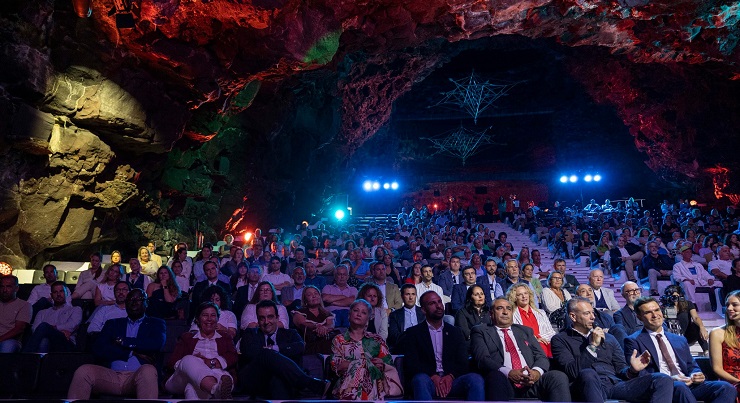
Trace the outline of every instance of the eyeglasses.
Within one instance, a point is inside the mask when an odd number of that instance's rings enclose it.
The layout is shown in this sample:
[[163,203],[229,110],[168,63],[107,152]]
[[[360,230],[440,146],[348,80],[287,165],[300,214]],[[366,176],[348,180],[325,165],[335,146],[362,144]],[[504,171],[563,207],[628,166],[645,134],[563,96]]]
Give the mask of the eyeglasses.
[[632,295],[636,294],[640,294],[641,292],[641,291],[638,287],[638,289],[629,290],[625,290],[624,293],[627,294],[632,294]]

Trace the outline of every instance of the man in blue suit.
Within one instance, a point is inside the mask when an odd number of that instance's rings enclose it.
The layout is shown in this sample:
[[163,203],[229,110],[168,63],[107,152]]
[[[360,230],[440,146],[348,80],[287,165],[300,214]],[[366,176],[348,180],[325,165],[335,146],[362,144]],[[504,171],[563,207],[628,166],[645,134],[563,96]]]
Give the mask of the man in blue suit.
[[486,273],[476,278],[476,284],[482,287],[484,292],[486,295],[486,301],[489,306],[491,305],[493,300],[498,297],[503,295],[503,290],[496,277],[497,265],[496,261],[492,258],[488,258],[485,263],[485,269]]
[[[463,271],[463,284],[456,284],[453,288],[451,302],[453,313],[465,306],[465,300],[468,288],[476,284],[476,270],[471,266],[467,266]],[[489,292],[485,296],[487,306],[492,305],[492,300]]]
[[450,258],[450,266],[448,270],[445,270],[438,275],[437,284],[441,287],[444,295],[451,298],[454,286],[463,282],[463,277],[460,268],[460,259],[457,255]]
[[127,317],[107,320],[93,346],[93,352],[101,361],[105,362],[106,367],[88,364],[81,366],[76,370],[68,392],[68,399],[89,399],[92,392],[116,395],[130,395],[140,399],[158,399],[158,372],[154,365],[156,354],[164,347],[166,335],[166,325],[162,319],[144,316],[148,304],[146,293],[140,289],[132,289],[126,297]]
[[691,355],[687,341],[684,337],[666,331],[663,327],[664,319],[660,305],[653,298],[643,297],[636,300],[634,306],[638,318],[643,324],[643,330],[635,333],[625,339],[625,356],[635,350],[640,354],[646,351],[650,352],[651,360],[645,370],[651,373],[660,372],[673,377],[674,383],[673,402],[686,403],[694,403],[698,400],[702,400],[708,403],[734,403],[736,398],[736,389],[728,383],[723,381],[706,381],[704,375]]

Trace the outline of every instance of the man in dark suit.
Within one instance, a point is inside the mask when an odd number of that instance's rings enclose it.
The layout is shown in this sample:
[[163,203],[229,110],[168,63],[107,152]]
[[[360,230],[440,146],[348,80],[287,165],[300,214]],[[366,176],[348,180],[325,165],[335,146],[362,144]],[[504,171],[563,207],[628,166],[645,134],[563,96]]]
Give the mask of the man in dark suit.
[[[471,266],[467,266],[463,271],[463,284],[456,284],[453,288],[451,303],[453,312],[455,312],[465,306],[465,300],[468,288],[476,284],[476,270]],[[486,303],[489,307],[491,303],[490,292],[486,294]]]
[[443,322],[444,312],[444,305],[441,298],[436,292],[428,291],[419,297],[421,308],[426,317],[425,321],[408,329],[403,335],[400,342],[400,352],[404,354],[404,374],[415,400],[432,400],[436,397],[441,398],[453,397],[470,401],[484,401],[484,388],[482,376],[475,373],[469,373],[468,354],[468,345],[460,329]]
[[[628,281],[621,286],[621,293],[625,300],[625,305],[621,309],[614,313],[613,318],[615,323],[614,327],[621,327],[626,335],[630,335],[638,331],[642,330],[643,326],[642,322],[638,319],[634,309],[634,304],[637,299],[641,297],[642,288],[634,282]],[[624,339],[618,340],[624,349]]]
[[460,268],[460,258],[457,256],[451,256],[450,261],[449,268],[440,273],[437,279],[437,284],[442,288],[443,294],[448,297],[451,297],[454,285],[463,283],[462,274]]
[[212,285],[217,285],[224,289],[228,299],[230,299],[231,292],[231,288],[230,284],[219,280],[218,277],[219,272],[215,262],[209,261],[203,264],[203,268],[206,278],[206,280],[196,283],[191,292],[190,319],[192,320],[195,311],[201,302],[206,302],[202,300],[201,295],[205,289]]
[[405,330],[420,323],[424,322],[425,318],[424,314],[421,308],[416,305],[417,300],[416,285],[407,283],[401,287],[401,291],[403,302],[403,308],[392,312],[389,316],[389,331],[387,341],[389,348],[394,351],[401,336]]
[[571,400],[567,376],[559,371],[549,371],[549,361],[530,328],[520,325],[513,324],[513,306],[506,298],[500,297],[494,301],[491,311],[491,324],[474,327],[471,333],[471,349],[473,358],[478,368],[483,374],[486,386],[486,401],[504,401],[516,398],[538,398],[544,401],[562,402]]
[[502,279],[499,280],[500,285],[503,292],[505,294],[511,286],[520,282],[520,270],[518,261],[514,259],[508,259],[504,261],[504,267],[506,272],[506,276]]
[[300,391],[306,390],[314,396],[324,398],[330,382],[308,377],[298,364],[306,347],[299,334],[293,329],[278,328],[278,312],[276,304],[270,300],[258,302],[256,309],[258,324],[258,329],[245,329],[241,341],[241,369],[239,373],[238,380],[242,390],[252,395],[279,400],[295,399]]
[[496,277],[497,265],[496,261],[490,257],[486,260],[484,265],[486,273],[481,276],[478,276],[475,283],[482,287],[487,298],[486,301],[489,307],[494,299],[500,296],[503,296],[503,290]]
[[594,325],[595,311],[591,301],[583,297],[573,297],[567,304],[567,309],[572,325],[554,336],[551,340],[553,355],[558,365],[567,375],[573,386],[575,400],[589,402],[603,402],[607,399],[639,401],[649,401],[653,403],[670,403],[673,391],[673,382],[669,376],[661,373],[649,374],[643,371],[650,361],[650,354],[646,351],[639,356],[635,350],[629,356],[629,366],[625,360],[625,355],[616,338],[602,328]]
[[635,310],[644,327],[642,331],[633,334],[625,340],[625,351],[631,352],[635,349],[639,355],[645,351],[650,352],[651,360],[645,370],[651,373],[660,372],[670,376],[674,379],[673,401],[685,403],[694,403],[698,400],[702,400],[708,403],[735,403],[736,389],[725,381],[706,381],[703,374],[692,356],[686,339],[682,336],[667,332],[663,329],[664,319],[660,305],[654,299],[647,297],[641,297],[635,303]]
[[92,392],[116,395],[132,395],[139,399],[158,399],[158,374],[154,364],[156,355],[165,344],[166,326],[162,319],[145,316],[147,305],[147,295],[142,289],[134,289],[129,292],[126,298],[127,317],[108,320],[94,343],[93,352],[106,366],[87,364],[83,365],[76,370],[68,392],[68,399],[89,399]]

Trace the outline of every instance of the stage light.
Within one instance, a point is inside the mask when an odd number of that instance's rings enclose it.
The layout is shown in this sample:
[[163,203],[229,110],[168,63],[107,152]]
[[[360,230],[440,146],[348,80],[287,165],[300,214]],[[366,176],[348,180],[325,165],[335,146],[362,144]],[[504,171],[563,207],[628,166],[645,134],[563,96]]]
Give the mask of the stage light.
[[340,209],[339,209],[337,210],[336,210],[334,215],[337,220],[342,220],[345,216],[345,214],[344,210]]
[[363,184],[363,190],[365,190],[367,192],[371,191],[372,189],[373,184],[372,183],[370,180],[366,180]]
[[252,237],[253,234],[251,232],[247,232],[244,234],[244,238],[245,242],[249,242]]
[[5,262],[0,262],[0,275],[11,275],[13,270],[11,265]]
[[373,181],[372,188],[374,190],[379,190],[380,188],[380,183],[376,181],[374,183]]
[[584,177],[584,181],[589,182],[590,182],[594,179],[593,178],[590,174]]
[[383,189],[387,190],[390,189],[390,184],[386,182],[386,183],[383,184]]
[[393,190],[397,190],[399,188],[399,184],[396,182],[392,182],[391,185],[391,189]]
[[693,207],[696,206],[697,206],[698,202],[695,200],[691,200],[689,203],[689,205]]
[[593,180],[597,182],[598,182],[602,179],[601,175],[597,174],[598,175],[594,175]]
[[438,205],[436,204],[433,205],[433,206],[436,211],[438,209]]
[[577,182],[578,178],[576,175],[572,175],[569,177],[569,181],[572,183],[573,183]]
[[560,182],[563,183],[567,183],[568,179],[568,177],[564,175],[560,177]]

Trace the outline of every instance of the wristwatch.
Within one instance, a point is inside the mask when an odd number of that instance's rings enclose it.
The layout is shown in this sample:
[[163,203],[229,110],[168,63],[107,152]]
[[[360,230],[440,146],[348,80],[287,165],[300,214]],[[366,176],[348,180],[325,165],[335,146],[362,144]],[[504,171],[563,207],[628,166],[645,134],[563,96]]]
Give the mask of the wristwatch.
[[215,368],[216,364],[216,359],[211,359],[210,362],[210,368],[213,369]]

